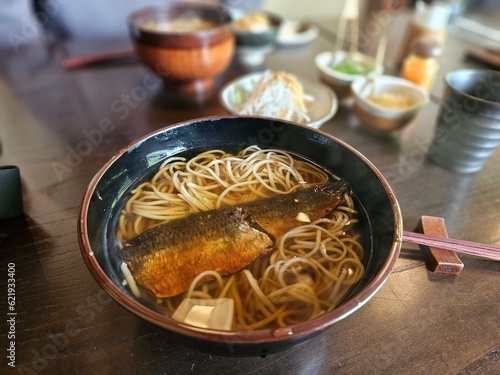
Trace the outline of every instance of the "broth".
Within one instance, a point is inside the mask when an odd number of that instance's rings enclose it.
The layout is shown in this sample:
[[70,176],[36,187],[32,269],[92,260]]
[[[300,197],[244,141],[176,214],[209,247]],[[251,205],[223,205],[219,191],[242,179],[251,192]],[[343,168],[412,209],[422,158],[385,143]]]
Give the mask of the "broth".
[[190,17],[185,17],[169,20],[150,20],[141,25],[141,28],[148,31],[158,32],[179,33],[186,33],[197,32],[215,28],[219,25],[212,21],[208,21],[200,18]]

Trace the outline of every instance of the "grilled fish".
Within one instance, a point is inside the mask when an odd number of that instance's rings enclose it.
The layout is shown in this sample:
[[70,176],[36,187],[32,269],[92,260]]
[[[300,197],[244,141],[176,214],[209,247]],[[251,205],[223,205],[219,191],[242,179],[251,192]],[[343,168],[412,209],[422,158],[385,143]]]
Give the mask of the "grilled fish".
[[224,276],[239,271],[262,254],[270,250],[278,238],[290,230],[303,224],[305,215],[311,221],[324,217],[342,201],[344,193],[349,190],[346,181],[340,180],[329,184],[298,190],[289,194],[262,199],[234,206],[228,206],[213,210],[190,214],[185,218],[173,220],[166,224],[159,225],[126,242],[120,252],[120,256],[127,265],[138,283],[150,290],[158,297],[163,298],[177,295],[188,290],[193,280],[201,273],[208,270],[213,270]]

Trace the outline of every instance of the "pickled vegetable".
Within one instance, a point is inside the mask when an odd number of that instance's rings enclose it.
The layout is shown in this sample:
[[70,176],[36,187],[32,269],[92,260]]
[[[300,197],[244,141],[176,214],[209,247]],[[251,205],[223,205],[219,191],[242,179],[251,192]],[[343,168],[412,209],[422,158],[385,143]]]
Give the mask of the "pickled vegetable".
[[367,65],[349,58],[347,58],[343,60],[338,64],[333,66],[332,69],[335,71],[347,74],[354,75],[366,75],[371,69]]

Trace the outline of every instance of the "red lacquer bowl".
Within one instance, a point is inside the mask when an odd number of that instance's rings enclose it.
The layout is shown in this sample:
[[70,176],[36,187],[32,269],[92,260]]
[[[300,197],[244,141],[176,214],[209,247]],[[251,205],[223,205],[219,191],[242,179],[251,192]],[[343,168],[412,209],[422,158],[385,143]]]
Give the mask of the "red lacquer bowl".
[[230,15],[221,7],[192,3],[176,3],[164,6],[143,8],[131,14],[128,19],[129,31],[135,51],[141,62],[149,69],[162,78],[167,87],[179,91],[204,91],[209,89],[213,86],[214,78],[225,70],[231,62],[234,50],[235,38]]

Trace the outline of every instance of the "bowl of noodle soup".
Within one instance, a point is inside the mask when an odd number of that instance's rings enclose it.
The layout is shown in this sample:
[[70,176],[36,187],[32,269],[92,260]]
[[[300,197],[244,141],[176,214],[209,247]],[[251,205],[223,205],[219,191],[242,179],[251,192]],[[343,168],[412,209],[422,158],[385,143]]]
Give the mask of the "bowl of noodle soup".
[[[402,231],[401,214],[392,190],[381,174],[364,156],[343,142],[327,134],[300,124],[266,118],[237,116],[202,118],[170,126],[143,137],[122,150],[103,166],[90,183],[82,202],[78,225],[78,235],[83,258],[96,281],[120,304],[135,315],[165,330],[186,346],[217,355],[246,356],[262,356],[287,349],[311,339],[361,307],[372,297],[388,278],[400,251]],[[224,275],[211,268],[201,272],[185,291],[172,297],[160,298],[136,281],[118,254],[123,246],[149,230],[195,215],[293,193],[305,187],[314,187],[344,179],[349,185],[337,207],[325,217],[310,220],[275,239],[271,248],[237,272]],[[232,317],[226,325],[214,326],[179,318],[179,312],[187,301],[201,301],[215,310],[219,301],[231,301]]]

